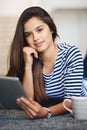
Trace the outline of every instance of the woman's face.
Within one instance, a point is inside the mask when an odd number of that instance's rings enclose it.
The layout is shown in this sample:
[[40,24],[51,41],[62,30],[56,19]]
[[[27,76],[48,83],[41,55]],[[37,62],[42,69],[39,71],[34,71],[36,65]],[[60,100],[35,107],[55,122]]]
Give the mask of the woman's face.
[[24,31],[25,37],[29,46],[33,48],[39,52],[42,52],[46,50],[53,42],[52,36],[52,32],[47,24],[42,21],[42,20],[37,17],[31,17],[33,18],[29,19],[29,21],[27,21],[24,25]]

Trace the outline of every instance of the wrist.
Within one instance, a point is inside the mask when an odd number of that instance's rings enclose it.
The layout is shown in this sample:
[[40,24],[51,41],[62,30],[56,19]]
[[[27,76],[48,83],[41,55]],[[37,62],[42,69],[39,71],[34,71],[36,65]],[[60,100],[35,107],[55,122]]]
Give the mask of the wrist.
[[33,67],[31,66],[25,66],[24,69],[27,70],[31,69]]
[[31,67],[32,67],[32,62],[31,64],[28,60],[28,62],[26,62],[25,67],[25,69],[27,69]]
[[44,108],[46,111],[47,109],[47,115],[46,116],[47,118],[51,118],[52,114],[51,110],[49,108],[45,107]]
[[32,64],[29,64],[25,65],[24,69],[27,70],[32,68]]

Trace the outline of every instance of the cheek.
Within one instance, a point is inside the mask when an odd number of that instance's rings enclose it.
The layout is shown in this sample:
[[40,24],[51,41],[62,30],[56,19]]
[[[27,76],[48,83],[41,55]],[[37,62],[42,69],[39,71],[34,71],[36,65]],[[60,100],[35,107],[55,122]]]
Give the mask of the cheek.
[[35,47],[33,43],[33,40],[31,39],[27,39],[27,44],[28,42],[29,47],[31,47],[35,49]]
[[48,28],[44,33],[44,37],[49,38],[53,37],[52,36],[52,33]]
[[26,39],[27,42],[30,47],[32,44],[32,39]]
[[52,34],[49,32],[48,32],[44,34],[44,38],[48,41],[52,40]]

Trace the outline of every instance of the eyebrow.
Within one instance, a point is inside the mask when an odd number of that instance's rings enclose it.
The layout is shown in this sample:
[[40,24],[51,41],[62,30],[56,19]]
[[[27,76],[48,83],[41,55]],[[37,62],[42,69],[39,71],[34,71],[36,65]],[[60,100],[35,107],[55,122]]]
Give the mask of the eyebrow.
[[37,29],[41,27],[43,27],[43,25],[40,25],[35,28]]
[[[36,29],[40,29],[38,28],[43,27],[43,25],[40,25],[35,28]],[[30,33],[32,31],[26,31],[28,32],[23,32],[26,33]]]

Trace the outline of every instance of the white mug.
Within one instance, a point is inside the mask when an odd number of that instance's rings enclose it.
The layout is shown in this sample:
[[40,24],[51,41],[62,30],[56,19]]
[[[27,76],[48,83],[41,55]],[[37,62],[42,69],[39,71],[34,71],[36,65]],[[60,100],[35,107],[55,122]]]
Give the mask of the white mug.
[[[79,97],[73,96],[70,101],[70,99],[65,99],[63,103],[63,107],[73,115],[75,119],[83,120],[87,120],[87,97]],[[72,109],[67,108],[65,104],[66,101],[68,101],[72,103]]]

